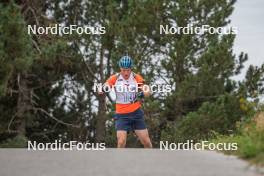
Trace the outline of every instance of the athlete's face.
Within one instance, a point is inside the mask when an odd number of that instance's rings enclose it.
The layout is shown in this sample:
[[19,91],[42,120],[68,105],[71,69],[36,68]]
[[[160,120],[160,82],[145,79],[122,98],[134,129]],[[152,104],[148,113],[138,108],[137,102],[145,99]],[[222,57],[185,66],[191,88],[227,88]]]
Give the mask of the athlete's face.
[[131,69],[120,68],[121,72],[121,76],[122,75],[124,79],[128,79],[131,73]]

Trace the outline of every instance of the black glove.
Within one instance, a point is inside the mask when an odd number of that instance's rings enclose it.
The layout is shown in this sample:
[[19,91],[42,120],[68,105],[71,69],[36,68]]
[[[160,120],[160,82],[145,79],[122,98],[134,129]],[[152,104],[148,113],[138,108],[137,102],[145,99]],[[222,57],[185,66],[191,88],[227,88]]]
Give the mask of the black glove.
[[137,99],[143,99],[144,97],[144,93],[141,91],[136,94]]
[[139,92],[137,92],[134,100],[130,102],[133,103],[134,103],[140,100],[143,101],[144,95],[145,94],[141,91]]

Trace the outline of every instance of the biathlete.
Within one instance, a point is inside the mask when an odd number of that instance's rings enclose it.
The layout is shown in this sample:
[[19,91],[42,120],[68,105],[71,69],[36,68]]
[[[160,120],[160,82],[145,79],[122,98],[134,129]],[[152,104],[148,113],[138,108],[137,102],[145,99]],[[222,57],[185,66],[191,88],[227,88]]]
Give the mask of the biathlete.
[[[142,76],[133,72],[132,71],[133,62],[130,56],[123,56],[119,61],[120,73],[115,74],[109,77],[104,85],[110,87],[114,87],[115,92],[116,96],[116,101],[115,128],[117,132],[117,148],[124,148],[126,145],[127,135],[129,131],[134,131],[137,136],[142,144],[143,144],[144,148],[152,148],[152,144],[146,126],[144,118],[144,113],[141,107],[142,101],[144,97],[148,97],[151,93],[148,85],[144,84],[144,80]],[[104,92],[98,92],[101,94]]]

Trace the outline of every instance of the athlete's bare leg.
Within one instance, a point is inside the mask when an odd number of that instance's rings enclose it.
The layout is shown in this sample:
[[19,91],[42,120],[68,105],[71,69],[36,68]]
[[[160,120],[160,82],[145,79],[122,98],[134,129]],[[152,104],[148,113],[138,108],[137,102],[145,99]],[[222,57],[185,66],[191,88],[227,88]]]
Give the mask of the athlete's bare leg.
[[127,135],[127,131],[119,130],[117,132],[117,147],[120,148],[125,148],[126,144]]
[[139,139],[142,144],[143,144],[144,148],[152,148],[152,144],[149,136],[148,131],[149,130],[146,129],[142,130],[135,130],[135,132]]

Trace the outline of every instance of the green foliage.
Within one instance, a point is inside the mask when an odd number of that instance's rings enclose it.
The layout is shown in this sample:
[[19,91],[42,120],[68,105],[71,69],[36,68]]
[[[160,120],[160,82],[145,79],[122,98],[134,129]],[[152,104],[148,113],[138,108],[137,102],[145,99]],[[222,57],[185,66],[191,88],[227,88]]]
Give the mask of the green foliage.
[[24,71],[28,69],[31,65],[33,61],[32,43],[29,35],[27,34],[25,22],[21,14],[18,6],[12,1],[11,3],[5,6],[0,4],[0,31],[1,29],[0,38],[0,94],[3,95],[6,93],[7,85],[14,73]]
[[[157,93],[146,100],[143,107],[153,144],[157,146],[160,140],[178,141],[207,139],[219,134],[229,134],[235,132],[237,121],[253,113],[258,100],[253,103],[247,101],[248,98],[258,99],[263,93],[263,67],[250,67],[247,73],[246,79],[241,82],[234,81],[231,77],[240,73],[244,63],[248,58],[247,54],[241,53],[237,58],[232,51],[235,35],[186,34],[160,35],[160,24],[164,25],[184,27],[191,22],[195,27],[207,24],[213,27],[226,27],[230,22],[229,18],[232,12],[235,0],[211,1],[192,1],[180,0],[174,3],[166,0],[130,1],[80,1],[51,0],[41,3],[37,1],[26,1],[22,9],[12,1],[0,5],[0,141],[10,138],[8,127],[15,131],[17,126],[26,120],[26,137],[41,142],[50,142],[62,135],[64,140],[86,140],[95,141],[98,133],[105,137],[106,146],[116,147],[116,137],[114,125],[104,126],[114,112],[111,104],[106,105],[110,109],[105,110],[104,100],[99,102],[99,96],[92,91],[93,83],[103,82],[113,73],[119,71],[117,62],[120,57],[127,53],[133,57],[135,64],[134,72],[138,72],[143,75],[147,83],[152,84],[161,80],[172,86],[173,91],[166,95]],[[41,26],[53,26],[59,24],[96,27],[101,26],[106,27],[106,33],[102,35],[34,35],[28,36],[26,29],[26,24],[37,24]],[[17,102],[22,98],[27,106],[22,115],[18,118],[16,113],[20,107]],[[131,147],[139,146],[137,141],[131,133],[128,140]],[[23,76],[24,89],[21,91],[18,80],[19,75]],[[248,155],[253,155],[254,148],[248,146]],[[60,123],[62,122],[79,126],[77,128]],[[249,146],[253,144],[247,138]],[[10,140],[7,144],[14,145]],[[48,11],[50,16],[46,17]]]
[[[106,135],[105,142],[107,146],[105,147],[116,147],[116,143],[117,141],[116,136],[116,132],[114,124],[110,125],[112,126],[109,126],[106,132],[107,133]],[[113,121],[112,122],[113,124]]]
[[191,112],[188,114],[177,124],[170,127],[163,132],[162,139],[172,138],[169,141],[182,141],[191,140],[198,141],[204,139],[208,139],[212,137],[217,133],[222,134],[227,134],[233,132],[236,128],[236,122],[240,120],[243,115],[244,115],[239,106],[239,102],[237,98],[231,95],[226,94],[226,95],[221,96],[214,102],[207,102],[203,103],[201,107],[199,108],[197,112]]
[[264,88],[263,84],[264,78],[264,65],[263,63],[260,67],[256,66],[250,65],[247,71],[245,78],[246,79],[241,82],[240,81],[240,86],[238,91],[242,97],[248,97],[252,98],[257,104],[260,100],[259,99],[260,96],[264,94]]
[[24,136],[19,135],[17,136],[13,137],[15,138],[7,139],[7,140],[2,142],[1,144],[0,142],[0,147],[3,148],[23,148],[27,147],[27,145],[28,139]]
[[230,135],[217,135],[216,138],[211,140],[212,142],[217,143],[237,143],[238,147],[238,151],[223,151],[227,154],[233,154],[237,155],[242,158],[247,159],[248,159],[254,163],[264,166],[264,142],[263,144],[264,139],[264,128],[263,124],[264,120],[263,112],[262,114],[259,119],[260,120],[255,120],[255,118],[253,118],[248,122],[244,123],[240,128],[239,126],[237,133]]

